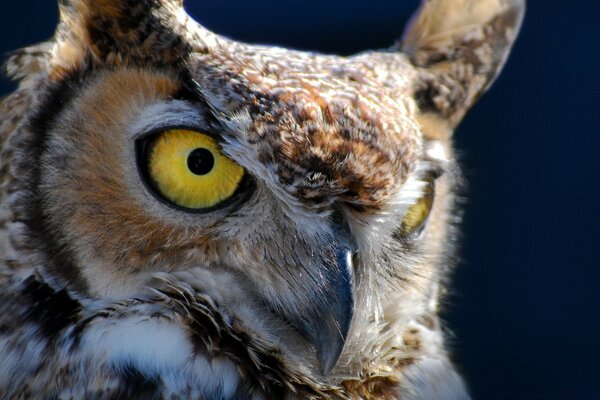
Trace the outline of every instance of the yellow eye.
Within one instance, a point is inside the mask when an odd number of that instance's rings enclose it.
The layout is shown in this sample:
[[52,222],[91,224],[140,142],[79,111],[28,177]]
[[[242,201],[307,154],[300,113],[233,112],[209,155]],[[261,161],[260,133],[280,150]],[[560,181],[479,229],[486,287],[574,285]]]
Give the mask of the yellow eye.
[[400,232],[403,237],[410,236],[419,233],[424,226],[433,206],[434,194],[434,181],[433,177],[427,178],[427,184],[425,188],[423,196],[414,204],[408,209],[401,223]]
[[216,142],[212,137],[198,132],[187,130],[167,130],[156,137],[148,149],[147,158],[147,172],[155,187],[164,198],[181,207],[192,209],[203,209],[212,207],[230,198],[236,191],[244,175],[244,169],[221,153]]

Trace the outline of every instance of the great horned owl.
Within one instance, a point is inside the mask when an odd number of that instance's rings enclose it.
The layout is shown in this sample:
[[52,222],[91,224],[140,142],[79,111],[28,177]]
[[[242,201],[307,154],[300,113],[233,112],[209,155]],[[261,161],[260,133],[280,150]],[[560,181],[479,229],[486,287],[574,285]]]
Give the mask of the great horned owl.
[[388,49],[341,57],[238,43],[207,31],[185,14],[181,0],[61,0],[58,31],[52,40],[14,53],[7,62],[8,73],[20,82],[18,89],[1,103],[0,211],[0,399],[62,399],[463,399],[469,397],[445,350],[436,310],[452,261],[455,215],[453,193],[458,177],[451,145],[451,133],[469,108],[499,73],[519,29],[525,0],[425,0],[399,43]]

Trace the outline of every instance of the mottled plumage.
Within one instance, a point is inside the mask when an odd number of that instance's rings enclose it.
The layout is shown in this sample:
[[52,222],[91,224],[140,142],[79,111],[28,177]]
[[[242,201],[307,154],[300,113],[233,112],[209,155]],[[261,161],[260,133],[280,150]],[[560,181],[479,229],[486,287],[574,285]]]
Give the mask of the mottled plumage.
[[[238,43],[207,31],[187,16],[180,0],[60,0],[61,21],[53,40],[14,53],[7,62],[8,74],[19,81],[19,87],[0,104],[0,398],[221,399],[313,398],[318,399],[466,399],[468,394],[447,356],[437,310],[452,263],[457,218],[453,192],[459,180],[451,145],[451,132],[500,71],[517,33],[524,11],[524,0],[425,0],[402,39],[394,47],[346,58]],[[206,210],[189,210],[163,198],[148,175],[145,153],[154,149],[148,139],[174,128],[205,134],[214,139],[223,155],[242,167],[246,174],[228,200]]]

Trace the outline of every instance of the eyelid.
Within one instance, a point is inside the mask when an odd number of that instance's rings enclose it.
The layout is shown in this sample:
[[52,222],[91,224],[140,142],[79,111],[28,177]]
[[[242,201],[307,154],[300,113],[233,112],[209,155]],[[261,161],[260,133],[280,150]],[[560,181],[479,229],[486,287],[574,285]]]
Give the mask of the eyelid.
[[132,140],[136,141],[163,131],[171,129],[183,129],[201,132],[213,135],[217,138],[207,119],[202,110],[195,105],[189,102],[180,100],[170,100],[166,101],[162,101],[151,104],[144,108],[136,118],[132,122],[129,129]]
[[428,179],[432,179],[434,182],[441,177],[447,173],[446,169],[439,165],[433,165],[432,168],[427,171],[424,175],[424,180]]
[[154,127],[148,131],[147,131],[138,135],[138,137],[134,140],[139,141],[152,141],[154,137],[168,131],[181,130],[187,131],[194,132],[211,137],[215,142],[219,145],[224,142],[222,136],[213,132],[209,129],[207,129],[186,123],[187,124],[165,124],[158,126]]

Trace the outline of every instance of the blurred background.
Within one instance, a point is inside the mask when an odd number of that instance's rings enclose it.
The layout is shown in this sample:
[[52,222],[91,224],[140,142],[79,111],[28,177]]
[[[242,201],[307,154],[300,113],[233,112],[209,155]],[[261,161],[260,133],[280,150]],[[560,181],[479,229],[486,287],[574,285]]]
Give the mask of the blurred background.
[[[600,186],[598,182],[600,147],[600,26],[598,20],[600,1],[549,2],[530,0],[522,32],[504,72],[490,91],[469,114],[456,133],[456,146],[468,183],[461,259],[444,313],[456,362],[476,399],[600,399],[600,264],[596,259],[600,246]],[[187,0],[187,10],[209,29],[239,40],[342,54],[389,46],[400,34],[407,19],[418,6],[418,0],[382,0],[368,3],[360,0],[304,1]],[[0,15],[0,53],[50,38],[58,16],[55,1],[30,1],[4,1]],[[0,82],[0,95],[9,92],[14,86],[4,78]]]

